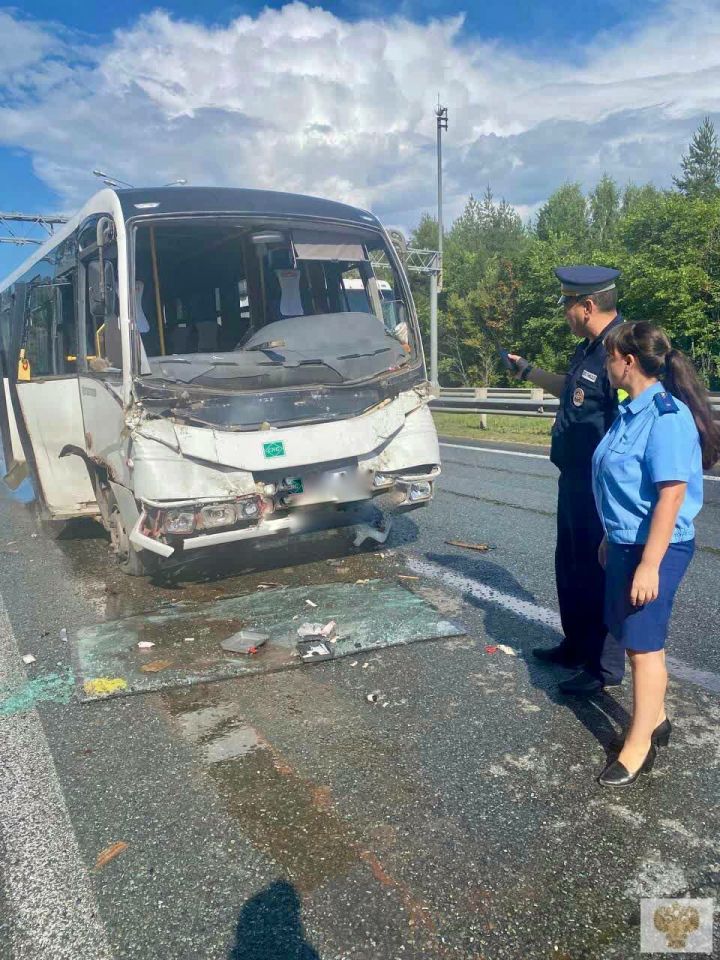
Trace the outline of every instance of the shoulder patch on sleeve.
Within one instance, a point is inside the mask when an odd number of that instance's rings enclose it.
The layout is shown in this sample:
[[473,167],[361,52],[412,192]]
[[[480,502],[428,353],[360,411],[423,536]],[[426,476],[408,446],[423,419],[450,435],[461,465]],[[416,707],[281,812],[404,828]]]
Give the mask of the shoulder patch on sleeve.
[[654,402],[658,411],[660,416],[671,413],[677,413],[679,409],[672,395],[666,392],[655,394],[654,398]]

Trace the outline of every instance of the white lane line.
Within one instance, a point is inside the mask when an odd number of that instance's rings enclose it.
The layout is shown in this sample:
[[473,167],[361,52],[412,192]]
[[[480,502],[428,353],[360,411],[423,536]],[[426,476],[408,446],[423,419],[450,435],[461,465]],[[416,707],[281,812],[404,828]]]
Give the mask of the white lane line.
[[[112,952],[103,927],[89,877],[78,847],[46,737],[36,709],[28,712],[0,718],[0,832],[6,855],[1,872],[8,909],[13,960],[111,960]],[[25,680],[17,645],[3,600],[0,595],[0,686],[17,686]]]
[[[447,586],[455,591],[472,596],[476,599],[497,605],[527,620],[548,626],[562,633],[560,617],[556,611],[522,599],[516,596],[502,592],[477,580],[446,569],[435,563],[407,555],[407,566],[417,575],[444,582]],[[711,692],[720,692],[720,675],[712,672],[699,670],[679,659],[668,655],[666,659],[668,671],[673,677],[690,682]]]
[[[549,456],[545,455],[492,448],[480,447],[440,442],[440,446],[449,448],[480,452],[525,458],[549,460]],[[716,482],[720,482],[720,476],[703,475],[704,481]]]
[[550,456],[509,450],[501,450],[493,448],[478,447],[442,442],[440,442],[440,446],[450,448],[489,453],[495,453],[510,456],[535,459],[548,460]]

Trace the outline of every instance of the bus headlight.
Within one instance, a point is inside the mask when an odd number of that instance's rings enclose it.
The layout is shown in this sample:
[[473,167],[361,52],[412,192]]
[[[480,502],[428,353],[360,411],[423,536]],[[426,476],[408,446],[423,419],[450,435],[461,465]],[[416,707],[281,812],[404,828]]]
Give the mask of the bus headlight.
[[242,501],[238,504],[238,511],[242,518],[249,520],[256,519],[260,514],[260,504],[255,498]]
[[408,491],[408,500],[412,502],[416,502],[428,499],[432,496],[433,486],[431,482],[427,481],[415,481],[410,484]]
[[395,481],[395,478],[391,476],[380,473],[375,473],[373,480],[373,484],[376,488],[393,485]]
[[203,507],[200,511],[200,516],[204,527],[208,528],[230,526],[236,522],[237,516],[235,505],[226,503],[224,504],[213,504]]
[[164,531],[168,534],[188,534],[193,532],[195,527],[195,515],[193,510],[179,509],[173,509],[166,512],[164,523]]

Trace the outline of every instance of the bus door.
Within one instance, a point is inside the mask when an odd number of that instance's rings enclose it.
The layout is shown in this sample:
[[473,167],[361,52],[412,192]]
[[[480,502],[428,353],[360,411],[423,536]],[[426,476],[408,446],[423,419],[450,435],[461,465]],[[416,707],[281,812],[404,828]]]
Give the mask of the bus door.
[[74,255],[69,256],[70,268],[63,272],[63,252],[60,248],[50,265],[45,261],[35,265],[25,280],[23,313],[16,343],[14,378],[18,432],[41,497],[52,517],[60,519],[97,514],[97,505],[85,462],[81,456],[66,454],[66,447],[85,452],[85,443],[77,368],[77,327],[75,313],[77,262]]

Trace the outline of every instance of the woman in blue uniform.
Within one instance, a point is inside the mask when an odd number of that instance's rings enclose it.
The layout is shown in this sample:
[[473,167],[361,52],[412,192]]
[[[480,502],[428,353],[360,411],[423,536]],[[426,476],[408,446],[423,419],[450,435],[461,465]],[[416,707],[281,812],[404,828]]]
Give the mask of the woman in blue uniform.
[[694,519],[703,504],[703,468],[709,469],[720,457],[720,430],[713,420],[706,393],[687,357],[673,348],[664,332],[646,321],[619,325],[606,336],[607,370],[612,386],[628,394],[612,427],[597,447],[593,459],[593,492],[605,533],[598,557],[606,570],[605,613],[607,628],[628,652],[633,677],[633,709],[630,727],[618,757],[608,764],[598,780],[604,786],[628,786],[653,766],[658,745],[668,745],[671,727],[664,706],[667,678],[664,649],[675,593],[694,553]]

